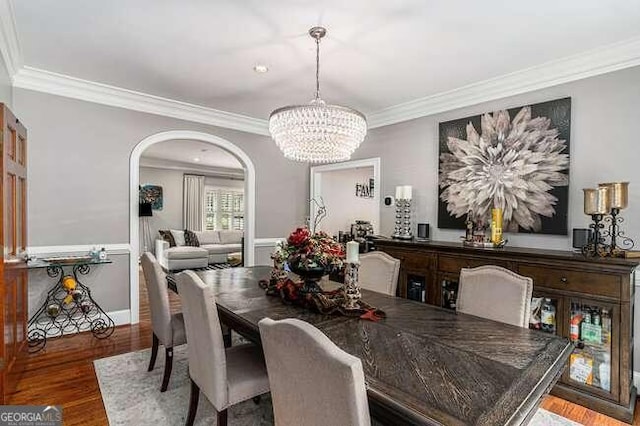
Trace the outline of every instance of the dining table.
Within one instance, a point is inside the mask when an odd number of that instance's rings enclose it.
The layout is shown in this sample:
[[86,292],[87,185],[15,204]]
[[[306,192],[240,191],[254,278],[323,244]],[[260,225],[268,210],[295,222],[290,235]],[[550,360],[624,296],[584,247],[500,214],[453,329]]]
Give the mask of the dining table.
[[[324,315],[283,301],[278,297],[267,295],[258,283],[271,277],[272,267],[256,266],[213,270],[195,271],[206,285],[213,287],[220,319],[233,330],[256,344],[260,345],[259,320],[268,317],[274,320],[296,318],[312,324],[329,337],[338,347],[361,360],[364,371],[370,411],[373,418],[384,425],[526,425],[536,411],[541,400],[550,390],[563,372],[574,345],[567,339],[537,330],[532,330],[465,314],[415,301],[361,289],[362,300],[385,312],[385,318],[378,321],[365,320],[356,316]],[[315,367],[309,364],[308,371],[296,371],[291,374],[311,374]],[[175,276],[169,274],[169,286],[175,290]],[[501,301],[496,299],[495,306],[499,310]]]

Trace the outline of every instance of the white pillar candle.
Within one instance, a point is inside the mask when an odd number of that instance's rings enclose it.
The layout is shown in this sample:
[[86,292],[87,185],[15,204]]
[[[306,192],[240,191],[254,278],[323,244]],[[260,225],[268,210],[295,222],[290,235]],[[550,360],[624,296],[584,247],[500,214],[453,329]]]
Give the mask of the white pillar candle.
[[398,200],[403,199],[403,186],[396,186],[395,198]]
[[359,261],[359,243],[355,241],[349,241],[351,242],[347,242],[346,247],[347,247],[346,254],[346,259],[347,263],[358,263]]
[[404,197],[402,197],[406,200],[411,200],[412,198],[412,187],[411,185],[407,185],[405,186],[404,187]]

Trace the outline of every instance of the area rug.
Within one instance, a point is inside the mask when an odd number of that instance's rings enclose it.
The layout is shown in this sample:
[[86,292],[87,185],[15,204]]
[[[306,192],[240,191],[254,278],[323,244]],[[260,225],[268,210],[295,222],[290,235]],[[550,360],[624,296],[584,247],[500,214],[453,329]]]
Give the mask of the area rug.
[[[155,369],[151,372],[146,372],[150,356],[150,349],[118,355],[93,361],[103,401],[110,425],[161,426],[184,426],[188,408],[190,388],[188,374],[186,345],[174,349],[174,364],[169,387],[165,393],[160,392],[164,363],[164,351],[159,351]],[[251,400],[229,408],[228,424],[236,426],[273,425],[271,398],[266,394],[257,405]],[[529,426],[579,426],[579,424],[543,409],[538,409]],[[216,425],[215,411],[205,397],[201,394],[195,426]]]

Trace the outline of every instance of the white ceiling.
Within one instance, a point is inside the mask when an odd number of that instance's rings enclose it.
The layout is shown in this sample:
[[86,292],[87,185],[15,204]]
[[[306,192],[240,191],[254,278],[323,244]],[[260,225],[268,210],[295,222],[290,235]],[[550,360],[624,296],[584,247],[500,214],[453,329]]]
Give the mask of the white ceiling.
[[232,154],[214,145],[208,143],[192,140],[171,140],[154,144],[145,150],[141,157],[147,159],[165,160],[182,164],[189,164],[200,167],[210,167],[216,169],[238,169],[242,170],[242,164]]
[[[353,106],[367,113],[566,57],[640,35],[640,0],[539,0],[532,2],[493,0],[478,1],[460,0],[314,0],[246,1],[228,0],[116,0],[106,1],[66,0],[14,0],[17,31],[25,65],[76,77],[263,119],[274,109],[285,104],[306,102],[312,98],[314,89],[315,45],[307,34],[308,28],[319,23],[330,31],[321,45],[321,87],[325,101]],[[257,74],[251,68],[257,63],[265,63],[271,68],[267,74]]]

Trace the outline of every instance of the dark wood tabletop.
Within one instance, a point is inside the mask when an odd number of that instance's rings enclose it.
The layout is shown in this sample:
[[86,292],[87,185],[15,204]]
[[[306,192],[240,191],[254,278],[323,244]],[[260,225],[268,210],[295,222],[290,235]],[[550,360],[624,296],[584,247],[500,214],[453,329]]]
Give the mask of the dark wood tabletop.
[[[412,301],[363,290],[363,300],[385,311],[388,317],[378,323],[350,317],[320,315],[282,302],[279,298],[266,295],[258,285],[259,279],[268,279],[271,267],[250,267],[196,272],[202,280],[215,288],[219,313],[222,320],[245,337],[260,344],[258,322],[267,316],[273,319],[296,318],[309,322],[318,328],[343,350],[362,359],[372,415],[386,424],[511,425],[526,423],[535,412],[541,397],[545,395],[557,380],[574,346],[568,340],[544,333],[479,318]],[[501,301],[496,300],[496,309]]]

